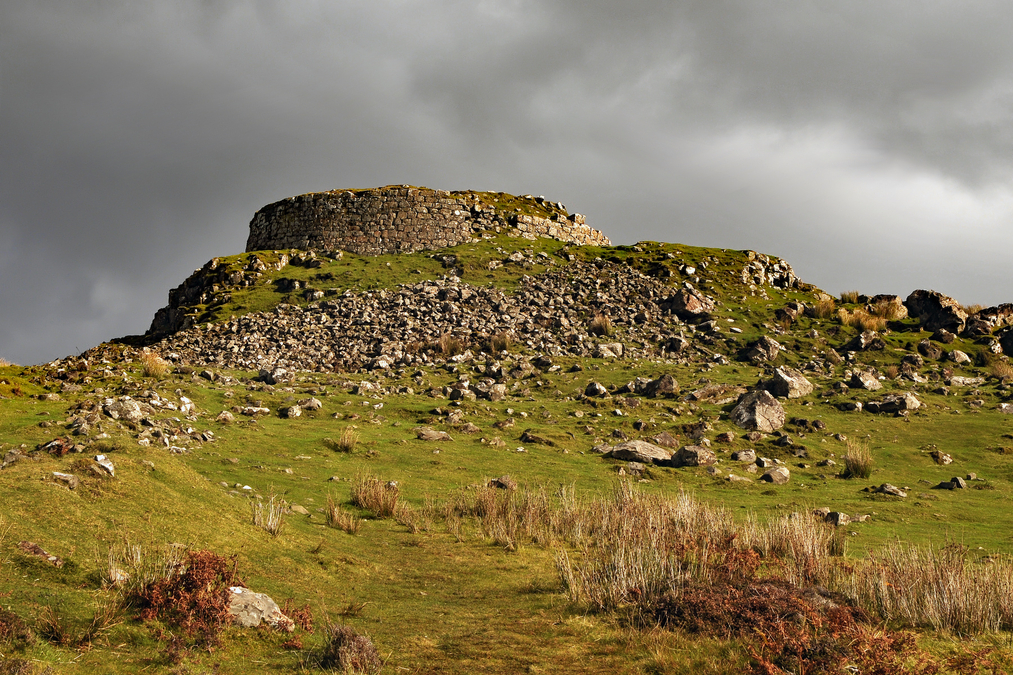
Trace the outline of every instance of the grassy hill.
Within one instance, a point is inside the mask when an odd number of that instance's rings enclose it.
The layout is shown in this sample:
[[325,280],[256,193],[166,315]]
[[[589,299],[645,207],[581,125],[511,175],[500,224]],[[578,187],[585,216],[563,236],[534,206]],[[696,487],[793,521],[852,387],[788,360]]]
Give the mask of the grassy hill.
[[[262,251],[217,259],[193,276],[174,308],[189,327],[178,335],[128,338],[43,367],[0,366],[0,495],[0,673],[319,672],[333,624],[370,636],[387,673],[562,672],[674,673],[815,672],[828,663],[900,672],[1008,672],[1013,615],[1002,592],[1013,546],[1013,416],[1000,411],[1013,382],[1007,358],[966,337],[944,344],[894,307],[851,292],[835,298],[795,279],[783,261],[755,253],[656,243],[601,249],[499,235],[442,251],[394,256]],[[523,333],[483,336],[434,319],[407,362],[378,367],[374,358],[325,363],[266,382],[258,368],[217,367],[211,347],[245,317],[267,322],[297,306],[311,321],[328,301],[357,302],[434,281],[499,291],[518,302],[517,326],[530,319],[538,280],[580,269],[571,286],[571,332],[581,335],[548,353]],[[177,581],[187,552],[211,551],[228,563],[197,586],[207,591],[235,582],[271,596],[301,625],[292,633],[217,625],[214,592],[197,603],[199,621],[165,609],[190,606],[181,585],[157,586],[171,601],[152,599],[150,580]],[[751,436],[730,419],[740,393],[770,379],[778,367],[796,368],[815,386],[808,395],[780,400],[787,421],[778,431]],[[688,287],[715,305],[699,316],[648,308],[644,320],[626,319],[608,279],[627,279],[672,296]],[[607,446],[664,433],[679,447],[704,444],[717,456],[713,466],[666,466],[604,457]],[[897,415],[845,409],[909,392],[922,406]],[[778,486],[758,479],[767,470],[731,457],[745,449],[789,469],[790,481]],[[674,377],[679,392],[652,397],[624,384]],[[922,341],[969,356],[967,363],[919,355]],[[766,336],[783,348],[772,360],[750,358],[751,346]],[[861,369],[873,369],[878,391],[840,386]],[[845,456],[869,452],[866,477],[847,476]],[[845,348],[867,328],[876,329],[880,349]],[[837,528],[811,515],[819,506],[851,516]],[[505,385],[503,399],[481,395],[482,378]],[[762,598],[778,620],[742,600],[743,592]],[[22,542],[32,542],[62,561],[56,567]],[[936,489],[937,485],[973,474],[963,489]],[[886,482],[904,490],[903,498],[874,491]],[[423,429],[448,433],[450,440],[422,440]],[[206,353],[176,349],[199,337]],[[98,454],[113,462],[115,476],[96,464]],[[531,319],[532,331],[566,332]],[[586,395],[592,381],[604,385],[604,396]],[[954,597],[924,600],[947,585]],[[488,486],[506,475],[516,490]],[[547,320],[563,312],[556,304],[542,308]]]

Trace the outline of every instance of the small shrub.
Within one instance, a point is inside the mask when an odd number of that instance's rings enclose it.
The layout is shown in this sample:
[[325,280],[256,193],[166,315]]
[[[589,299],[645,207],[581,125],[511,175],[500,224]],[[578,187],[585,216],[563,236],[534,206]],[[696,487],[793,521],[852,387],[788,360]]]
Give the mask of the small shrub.
[[140,360],[142,367],[142,373],[144,377],[149,377],[158,379],[163,378],[169,374],[171,367],[169,363],[161,358],[157,354],[150,352],[146,352],[141,355]]
[[816,318],[824,320],[829,319],[834,316],[836,308],[836,304],[833,298],[827,297],[822,297],[813,306],[813,312]]
[[358,434],[354,426],[347,426],[342,432],[338,439],[325,438],[323,441],[324,446],[331,450],[336,452],[351,453],[355,448],[358,442],[359,438]]
[[857,303],[860,295],[858,291],[854,290],[840,292],[840,302],[844,304],[853,304]]
[[348,534],[353,535],[357,534],[361,526],[361,519],[355,515],[342,509],[332,495],[328,495],[327,502],[325,510],[326,522],[329,527],[342,530]]
[[848,478],[861,478],[866,479],[871,476],[874,461],[870,450],[867,445],[856,443],[849,440],[847,443],[847,448],[844,458],[845,466],[841,477]]
[[147,584],[130,594],[127,598],[139,610],[139,618],[145,621],[158,620],[180,629],[201,646],[213,646],[219,644],[221,631],[232,621],[228,610],[230,596],[229,587],[236,585],[235,570],[235,557],[229,559],[206,550],[188,552],[181,568],[174,574]]
[[281,609],[282,613],[289,617],[298,626],[304,631],[311,634],[315,631],[313,615],[312,611],[309,605],[305,604],[301,607],[297,607],[293,598],[288,598]]
[[610,319],[607,315],[597,314],[591,321],[589,327],[589,331],[592,335],[603,336],[601,337],[613,335],[613,326]]
[[378,518],[389,518],[395,515],[399,494],[399,486],[394,480],[386,483],[369,474],[360,474],[354,478],[351,491],[352,503],[371,512]]
[[378,652],[368,636],[359,634],[349,626],[337,624],[328,626],[328,631],[327,639],[318,657],[319,665],[323,668],[335,670],[348,674],[361,674],[368,675],[379,672],[383,664]]
[[274,495],[271,495],[267,501],[255,501],[251,503],[252,511],[252,520],[253,524],[265,530],[273,536],[278,536],[284,525],[284,507],[280,500]]

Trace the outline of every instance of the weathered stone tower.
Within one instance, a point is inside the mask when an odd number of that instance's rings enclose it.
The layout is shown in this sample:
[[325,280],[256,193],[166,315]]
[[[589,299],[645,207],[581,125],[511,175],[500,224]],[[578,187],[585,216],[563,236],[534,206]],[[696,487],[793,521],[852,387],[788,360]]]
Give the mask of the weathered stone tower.
[[587,226],[580,214],[568,215],[561,204],[529,196],[511,199],[522,205],[506,211],[497,206],[494,197],[503,193],[451,192],[406,186],[389,186],[365,190],[338,190],[300,195],[269,204],[257,212],[251,222],[246,250],[287,249],[343,250],[364,255],[375,255],[433,250],[466,242],[486,231],[516,230],[522,237],[547,237],[582,245],[608,246],[611,242],[602,233]]

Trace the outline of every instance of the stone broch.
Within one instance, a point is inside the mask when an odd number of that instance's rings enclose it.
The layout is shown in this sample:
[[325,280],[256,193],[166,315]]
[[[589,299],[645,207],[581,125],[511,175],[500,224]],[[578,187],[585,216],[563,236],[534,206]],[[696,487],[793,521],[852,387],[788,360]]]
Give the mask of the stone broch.
[[532,206],[549,204],[550,208],[541,209],[548,217],[500,211],[469,192],[452,192],[405,186],[388,186],[366,190],[336,190],[295,196],[263,207],[252,219],[246,250],[291,249],[343,250],[362,255],[379,255],[433,250],[465,243],[485,231],[516,230],[523,236],[552,238],[580,245],[610,246],[610,241],[602,233],[587,226],[582,215],[565,213],[560,205],[539,198],[532,201]]

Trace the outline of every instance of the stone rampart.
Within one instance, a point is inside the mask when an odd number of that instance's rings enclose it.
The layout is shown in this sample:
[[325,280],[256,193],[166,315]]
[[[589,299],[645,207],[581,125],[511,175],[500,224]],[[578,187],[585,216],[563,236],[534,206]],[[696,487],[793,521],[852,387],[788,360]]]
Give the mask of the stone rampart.
[[530,207],[517,212],[504,212],[480,196],[487,193],[457,192],[398,186],[365,190],[338,190],[300,195],[267,205],[257,212],[251,222],[246,250],[291,249],[343,250],[364,255],[375,255],[433,250],[467,242],[487,231],[513,231],[529,238],[546,237],[581,245],[609,246],[611,242],[602,233],[587,226],[580,214],[567,215],[560,205],[537,198],[513,198],[530,201]]

